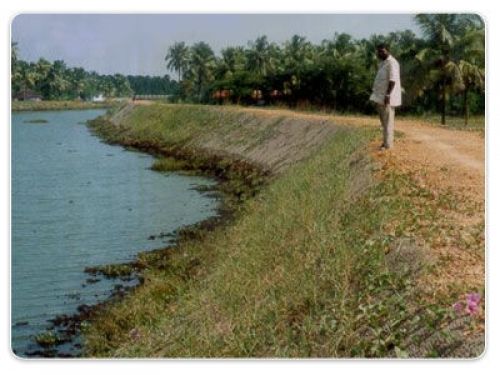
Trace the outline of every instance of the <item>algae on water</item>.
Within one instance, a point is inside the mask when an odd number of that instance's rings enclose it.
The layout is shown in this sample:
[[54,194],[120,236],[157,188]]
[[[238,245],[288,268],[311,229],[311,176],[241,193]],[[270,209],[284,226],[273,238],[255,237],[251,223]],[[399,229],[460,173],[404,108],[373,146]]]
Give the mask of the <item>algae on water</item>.
[[40,124],[44,123],[42,124],[48,123],[48,121],[44,119],[34,119],[30,120],[25,120],[24,123],[29,123]]

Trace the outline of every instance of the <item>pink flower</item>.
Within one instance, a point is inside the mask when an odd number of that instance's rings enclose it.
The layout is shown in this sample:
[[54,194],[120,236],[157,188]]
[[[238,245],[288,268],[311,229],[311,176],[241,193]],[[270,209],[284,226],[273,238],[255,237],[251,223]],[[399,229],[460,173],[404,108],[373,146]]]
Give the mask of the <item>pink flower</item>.
[[468,303],[469,302],[473,302],[477,304],[480,302],[481,298],[480,294],[478,293],[470,293],[471,294],[467,294],[466,298]]
[[457,302],[452,306],[455,312],[457,313],[461,313],[463,309],[463,306],[461,302]]
[[468,304],[466,309],[465,312],[470,315],[474,315],[478,310],[478,305],[474,303],[469,303],[471,304]]
[[474,315],[479,311],[479,307],[481,299],[481,295],[478,293],[470,293],[466,295],[465,302],[458,301],[452,305],[453,308],[456,314],[460,314],[464,312],[469,315]]
[[481,296],[477,293],[471,293],[466,296],[466,298],[467,306],[465,312],[469,314],[470,315],[476,314],[478,312],[480,300],[481,300]]

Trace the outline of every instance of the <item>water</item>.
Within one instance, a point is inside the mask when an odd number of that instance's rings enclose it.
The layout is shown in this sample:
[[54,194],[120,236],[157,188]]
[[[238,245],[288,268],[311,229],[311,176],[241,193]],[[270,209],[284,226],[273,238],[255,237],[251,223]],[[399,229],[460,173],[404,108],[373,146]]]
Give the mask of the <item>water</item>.
[[[49,328],[48,320],[59,314],[74,314],[80,304],[94,304],[108,298],[116,281],[102,280],[96,283],[89,283],[83,269],[88,266],[130,261],[139,251],[165,247],[166,238],[147,239],[152,235],[170,232],[179,227],[202,220],[215,213],[217,201],[192,189],[197,185],[211,185],[213,181],[200,177],[192,177],[154,172],[148,169],[153,161],[152,157],[142,153],[127,151],[121,147],[106,145],[90,134],[83,122],[103,114],[101,110],[14,113],[12,117],[12,243],[11,251],[12,348],[16,354],[23,356],[40,348],[33,337]],[[37,119],[44,119],[49,123],[29,123]],[[75,351],[71,346],[59,350]]]

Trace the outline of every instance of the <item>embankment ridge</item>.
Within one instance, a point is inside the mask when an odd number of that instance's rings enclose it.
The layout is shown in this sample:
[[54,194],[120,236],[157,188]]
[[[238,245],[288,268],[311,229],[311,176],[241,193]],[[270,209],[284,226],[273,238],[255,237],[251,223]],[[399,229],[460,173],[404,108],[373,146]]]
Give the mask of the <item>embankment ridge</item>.
[[159,134],[165,143],[173,142],[187,148],[219,155],[229,155],[234,158],[242,159],[276,173],[281,172],[289,166],[307,157],[333,136],[339,127],[331,119],[294,117],[268,111],[250,111],[237,107],[222,107],[187,105],[140,105],[128,104],[111,116],[110,121],[117,126],[125,128],[143,129],[145,124],[139,122],[148,122],[147,127],[152,127],[151,123],[163,123],[166,129],[172,121],[178,122],[172,128],[185,127],[181,134],[172,137],[166,132]]
[[232,220],[179,242],[175,248],[160,250],[141,260],[143,284],[121,300],[100,310],[85,331],[85,355],[103,357],[472,357],[480,355],[484,347],[483,310],[476,316],[457,314],[450,306],[473,289],[482,294],[481,284],[472,284],[456,277],[452,289],[433,289],[429,283],[447,265],[444,259],[434,256],[428,247],[437,248],[444,238],[451,238],[466,252],[476,254],[479,266],[484,247],[480,221],[465,244],[445,219],[458,214],[481,213],[473,204],[454,205],[459,200],[452,190],[433,190],[414,177],[414,171],[403,170],[392,163],[394,155],[390,153],[373,161],[373,140],[378,128],[359,126],[359,119],[353,119],[353,126],[336,125],[334,116],[298,115],[290,111],[249,109],[212,106],[150,104],[128,104],[89,126],[107,141],[140,148],[165,158],[158,166],[212,171],[236,200],[232,208],[237,213]]

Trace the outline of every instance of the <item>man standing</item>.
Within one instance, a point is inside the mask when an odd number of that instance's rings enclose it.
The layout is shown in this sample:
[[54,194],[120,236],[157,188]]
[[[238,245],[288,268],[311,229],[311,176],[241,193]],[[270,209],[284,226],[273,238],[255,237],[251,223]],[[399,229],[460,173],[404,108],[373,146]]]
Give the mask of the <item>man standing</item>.
[[399,64],[395,58],[390,54],[387,44],[379,44],[377,47],[377,56],[381,61],[379,65],[377,74],[374,82],[370,99],[376,104],[380,119],[383,131],[383,143],[380,148],[382,150],[391,148],[393,146],[394,132],[394,125],[395,107],[401,106],[401,94],[400,73]]

